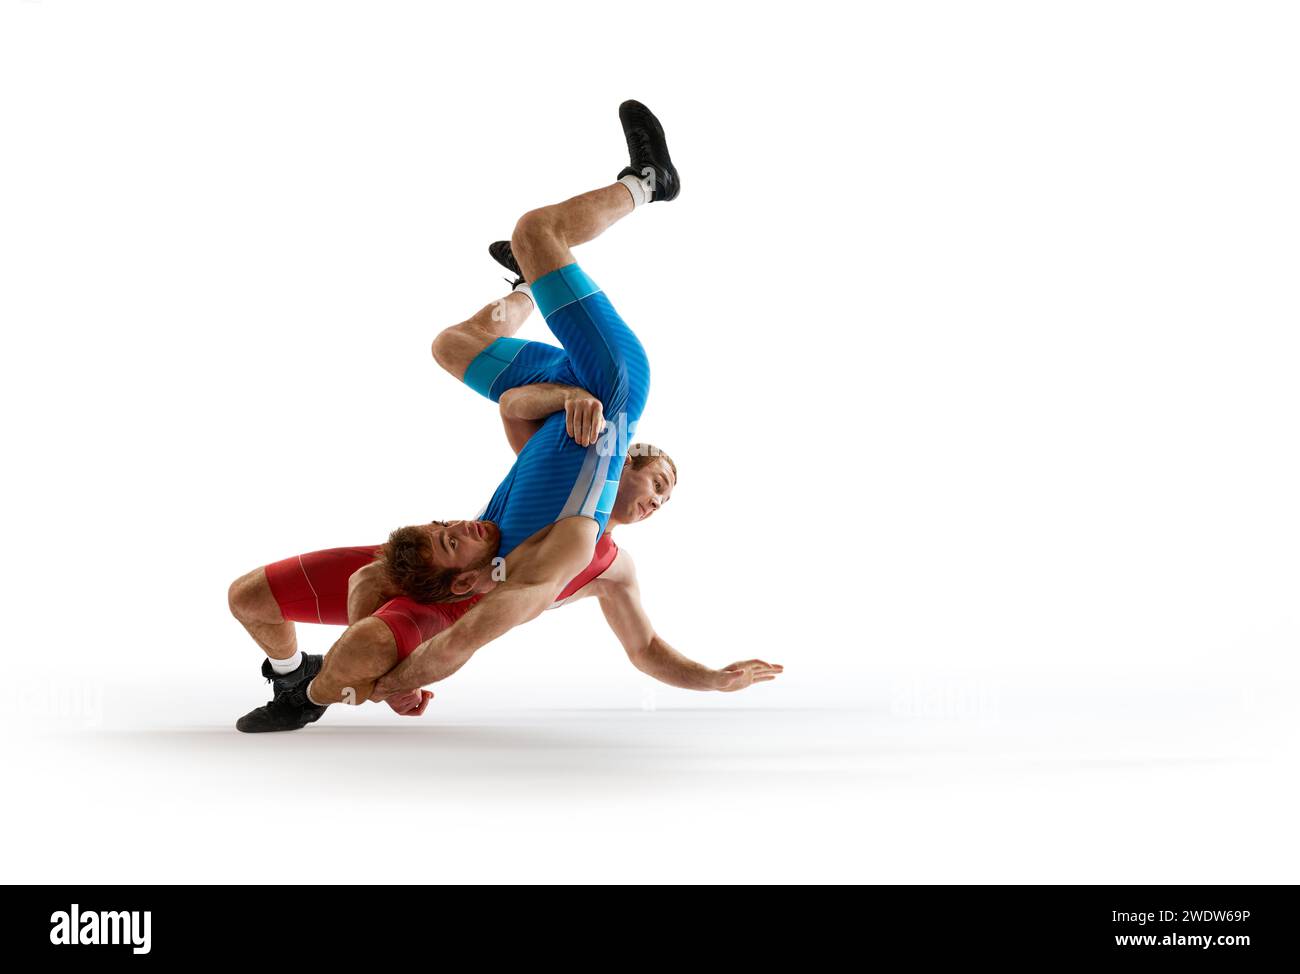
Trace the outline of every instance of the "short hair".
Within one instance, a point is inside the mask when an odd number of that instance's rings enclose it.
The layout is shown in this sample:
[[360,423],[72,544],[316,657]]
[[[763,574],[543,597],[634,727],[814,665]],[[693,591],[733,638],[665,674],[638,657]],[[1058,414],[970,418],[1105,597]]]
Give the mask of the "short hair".
[[639,470],[655,460],[663,459],[674,473],[674,487],[678,478],[678,471],[675,463],[669,455],[653,444],[640,442],[630,445],[628,452],[628,458],[632,465],[633,470]]
[[437,568],[432,564],[433,545],[427,530],[418,526],[408,526],[395,529],[381,549],[385,573],[392,584],[416,602],[431,603],[450,601],[456,597],[451,590],[452,581],[462,572],[471,569]]

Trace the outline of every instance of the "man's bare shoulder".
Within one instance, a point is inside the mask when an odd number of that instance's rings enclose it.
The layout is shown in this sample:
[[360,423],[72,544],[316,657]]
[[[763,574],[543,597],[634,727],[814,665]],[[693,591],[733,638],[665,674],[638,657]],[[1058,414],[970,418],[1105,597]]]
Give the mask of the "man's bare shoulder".
[[625,549],[620,547],[609,567],[594,581],[610,588],[631,586],[636,580],[635,564],[630,553]]
[[608,597],[616,593],[629,591],[636,582],[635,566],[631,556],[625,549],[619,547],[611,564],[598,576],[590,581],[580,589],[562,602],[557,602],[556,606],[567,605],[581,599],[593,596],[600,598]]

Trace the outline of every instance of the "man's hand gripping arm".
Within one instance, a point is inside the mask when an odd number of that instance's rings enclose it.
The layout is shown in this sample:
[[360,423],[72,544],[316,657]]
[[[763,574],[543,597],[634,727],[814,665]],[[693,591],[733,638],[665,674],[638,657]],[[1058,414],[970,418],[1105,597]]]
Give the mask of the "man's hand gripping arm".
[[513,451],[518,454],[529,439],[552,413],[562,411],[566,413],[567,433],[581,446],[589,446],[597,441],[604,424],[602,403],[585,390],[577,387],[550,383],[537,383],[510,389],[502,394],[499,401],[500,412],[507,439]]

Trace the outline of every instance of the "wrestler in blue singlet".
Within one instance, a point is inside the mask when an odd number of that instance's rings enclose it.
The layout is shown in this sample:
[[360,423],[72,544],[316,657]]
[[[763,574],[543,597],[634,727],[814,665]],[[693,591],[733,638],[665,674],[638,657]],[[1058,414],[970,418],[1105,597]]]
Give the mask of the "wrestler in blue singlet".
[[594,519],[603,533],[613,506],[626,455],[648,395],[649,367],[643,347],[601,290],[574,262],[539,278],[531,287],[535,303],[563,348],[512,338],[500,338],[481,352],[468,367],[464,380],[470,387],[496,402],[507,389],[534,383],[555,383],[582,387],[601,401],[607,429],[593,446],[582,448],[567,434],[565,412],[553,413],[528,441],[480,517],[495,523],[502,532],[498,555],[504,557],[525,540],[555,521],[575,515]]

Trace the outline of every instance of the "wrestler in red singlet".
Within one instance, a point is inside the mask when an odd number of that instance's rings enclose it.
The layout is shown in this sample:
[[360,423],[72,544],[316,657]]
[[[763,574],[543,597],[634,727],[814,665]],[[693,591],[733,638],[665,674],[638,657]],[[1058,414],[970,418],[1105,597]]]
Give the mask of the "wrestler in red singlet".
[[[376,558],[382,545],[328,549],[297,556],[265,566],[267,581],[286,621],[348,626],[347,606],[349,577]],[[431,604],[420,603],[406,597],[391,599],[373,614],[383,620],[395,637],[400,659],[405,659],[416,647],[452,624],[467,612],[482,596],[476,595],[461,601]],[[557,603],[570,597],[593,579],[600,576],[613,562],[618,550],[610,534],[604,534],[597,543],[593,559],[586,568],[567,585],[556,599]]]

